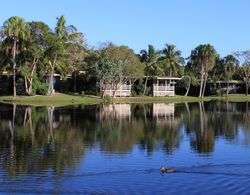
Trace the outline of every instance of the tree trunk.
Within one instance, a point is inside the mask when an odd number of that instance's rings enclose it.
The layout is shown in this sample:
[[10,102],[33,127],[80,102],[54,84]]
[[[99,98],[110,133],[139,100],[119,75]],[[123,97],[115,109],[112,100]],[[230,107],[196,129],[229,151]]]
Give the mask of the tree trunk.
[[247,85],[249,85],[248,80],[246,77],[246,97],[248,94],[248,90],[249,86]]
[[118,88],[118,84],[114,84],[113,87],[114,92],[113,93],[113,98],[117,97],[116,96],[116,92]]
[[54,73],[55,66],[57,58],[57,54],[56,53],[52,66],[50,78],[50,82],[48,91],[47,95],[52,95],[53,93],[53,87]]
[[75,85],[77,85],[76,80],[76,75],[77,77],[76,72],[75,70],[74,75],[74,93],[76,93],[77,86]]
[[[102,85],[104,86],[103,93],[101,95],[102,100],[104,98],[106,94],[107,86],[106,84]],[[102,90],[101,89],[101,91],[102,91]]]
[[188,77],[189,78],[188,87],[187,86],[185,96],[187,96],[189,92],[191,83],[191,79],[192,78]]
[[28,90],[27,77],[25,75],[24,79],[25,83],[25,90],[26,94],[28,94]]
[[33,87],[33,77],[36,69],[36,65],[38,61],[38,59],[34,58],[32,65],[31,77],[27,79],[28,81],[28,95],[32,95]]
[[144,86],[143,96],[145,96],[146,91],[147,87],[148,77],[147,75],[146,78]]
[[17,41],[15,37],[14,39],[13,54],[13,98],[17,97],[16,96],[16,47]]
[[29,82],[28,93],[28,95],[32,95],[32,90],[33,90],[32,86],[33,82],[33,78],[31,78]]
[[203,72],[201,72],[201,80],[200,87],[199,98],[203,97],[202,96],[203,84]]
[[227,80],[227,88],[226,97],[228,97],[229,91],[229,80]]
[[205,74],[204,84],[202,94],[202,98],[204,98],[205,91],[206,87],[207,78],[207,74]]

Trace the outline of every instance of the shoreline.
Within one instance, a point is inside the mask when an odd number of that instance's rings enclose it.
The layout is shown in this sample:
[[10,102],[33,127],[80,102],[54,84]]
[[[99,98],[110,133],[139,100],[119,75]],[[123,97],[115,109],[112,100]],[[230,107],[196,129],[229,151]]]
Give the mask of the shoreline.
[[219,96],[207,96],[202,99],[197,97],[189,96],[179,96],[179,95],[172,97],[151,97],[147,96],[133,97],[111,98],[105,101],[99,97],[95,96],[88,96],[72,95],[60,93],[56,93],[55,95],[51,96],[17,96],[14,100],[12,96],[0,96],[0,103],[7,104],[12,104],[14,103],[18,105],[42,106],[49,106],[47,105],[58,106],[83,105],[95,105],[103,103],[136,103],[140,104],[153,103],[187,103],[203,101],[203,102],[212,101],[218,101],[239,102],[245,102],[250,101],[250,95],[246,96],[245,94],[230,94],[228,98]]

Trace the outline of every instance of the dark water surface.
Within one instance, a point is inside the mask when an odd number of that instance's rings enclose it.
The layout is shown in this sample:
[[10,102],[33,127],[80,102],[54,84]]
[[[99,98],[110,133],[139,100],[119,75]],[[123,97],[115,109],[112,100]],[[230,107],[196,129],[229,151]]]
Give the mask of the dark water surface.
[[[100,194],[245,194],[250,194],[250,104],[243,103],[209,102],[207,103],[171,104],[119,104],[99,106],[77,106],[57,108],[51,106],[45,107],[33,107],[9,105],[0,105],[0,193],[51,194],[89,193]],[[161,165],[176,168],[176,173],[162,175],[159,170]]]

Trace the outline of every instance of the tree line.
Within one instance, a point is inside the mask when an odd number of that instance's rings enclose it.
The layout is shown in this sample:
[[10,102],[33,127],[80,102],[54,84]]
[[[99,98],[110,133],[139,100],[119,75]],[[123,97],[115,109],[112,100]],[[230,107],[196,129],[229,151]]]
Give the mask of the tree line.
[[193,49],[188,57],[184,58],[181,51],[172,44],[165,44],[165,47],[159,50],[155,49],[153,45],[148,45],[147,49],[141,50],[139,54],[135,53],[132,49],[127,46],[118,46],[110,42],[102,43],[98,48],[89,46],[83,33],[78,31],[76,27],[72,25],[67,25],[65,17],[61,16],[57,18],[56,26],[52,30],[48,25],[43,22],[37,21],[27,22],[21,17],[14,16],[5,21],[0,30],[0,50],[1,56],[0,61],[1,71],[7,71],[13,80],[13,96],[17,96],[17,80],[16,75],[21,75],[18,81],[20,85],[24,87],[22,93],[29,95],[39,94],[48,95],[53,95],[54,74],[57,73],[63,76],[72,75],[74,82],[73,92],[77,92],[77,78],[82,72],[89,77],[94,77],[100,79],[104,88],[104,92],[101,96],[105,96],[105,90],[111,84],[116,90],[121,83],[130,82],[132,86],[136,81],[141,95],[149,95],[148,84],[148,79],[157,76],[182,77],[179,85],[187,89],[185,95],[189,95],[190,85],[200,87],[199,94],[200,99],[204,97],[207,82],[214,83],[221,80],[227,82],[226,94],[230,93],[229,86],[230,80],[234,79],[244,81],[246,86],[246,94],[248,94],[250,75],[250,50],[233,52],[225,57],[220,57],[215,48],[210,44],[202,44]]

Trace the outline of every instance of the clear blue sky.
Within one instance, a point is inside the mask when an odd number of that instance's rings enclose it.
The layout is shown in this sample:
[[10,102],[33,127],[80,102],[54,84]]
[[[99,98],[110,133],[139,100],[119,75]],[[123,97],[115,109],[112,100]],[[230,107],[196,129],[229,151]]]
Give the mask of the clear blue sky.
[[142,49],[146,49],[148,44],[153,44],[156,49],[162,49],[165,43],[175,44],[183,53],[184,58],[188,56],[193,48],[202,43],[209,43],[213,44],[220,55],[223,56],[234,51],[242,50],[250,48],[250,0],[12,0],[8,1],[1,1],[0,25],[11,16],[20,16],[29,21],[44,21],[53,29],[56,22],[56,18],[62,14],[66,16],[67,23],[76,26],[78,30],[84,33],[90,45],[96,45],[101,42],[111,41],[118,45],[127,45],[138,52]]

